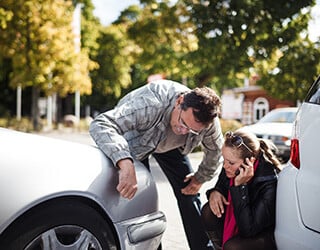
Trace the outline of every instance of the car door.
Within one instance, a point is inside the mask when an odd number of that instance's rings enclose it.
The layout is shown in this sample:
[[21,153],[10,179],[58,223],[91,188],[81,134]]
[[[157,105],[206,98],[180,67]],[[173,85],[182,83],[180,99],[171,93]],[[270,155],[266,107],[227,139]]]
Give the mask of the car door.
[[320,82],[319,77],[311,89],[301,107],[298,120],[300,159],[300,163],[301,163],[296,180],[297,184],[297,192],[302,221],[307,228],[320,232],[320,218],[319,214],[320,198],[320,162],[319,158],[320,154]]

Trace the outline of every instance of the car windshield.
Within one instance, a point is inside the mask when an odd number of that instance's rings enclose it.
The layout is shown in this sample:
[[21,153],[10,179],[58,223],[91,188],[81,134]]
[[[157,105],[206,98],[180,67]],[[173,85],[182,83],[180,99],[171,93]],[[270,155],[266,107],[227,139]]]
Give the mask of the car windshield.
[[274,122],[281,123],[293,123],[296,115],[296,112],[292,111],[283,111],[279,112],[271,112],[265,115],[259,122],[260,123],[276,123]]

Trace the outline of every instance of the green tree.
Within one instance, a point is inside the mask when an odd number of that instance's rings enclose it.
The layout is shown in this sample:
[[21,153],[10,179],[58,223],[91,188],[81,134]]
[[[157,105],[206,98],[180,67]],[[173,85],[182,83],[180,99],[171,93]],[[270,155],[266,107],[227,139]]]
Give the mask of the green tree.
[[100,48],[96,55],[93,59],[101,66],[92,73],[93,84],[93,96],[87,98],[94,109],[98,109],[99,103],[104,109],[112,107],[116,102],[117,99],[131,90],[145,84],[149,75],[156,74],[162,74],[169,78],[174,79],[181,80],[183,76],[190,75],[192,69],[184,58],[187,53],[197,49],[197,39],[191,30],[195,29],[190,22],[186,22],[184,18],[189,13],[182,5],[170,5],[170,1],[141,1],[143,6],[133,5],[122,11],[118,19],[111,25],[103,29],[98,40]]
[[[273,75],[274,69],[281,68],[282,72],[293,69],[293,58],[305,58],[308,54],[314,56],[303,60],[308,65],[306,73],[298,75],[291,74],[292,78],[300,79],[296,82],[310,82],[305,77],[315,74],[319,71],[317,60],[317,48],[314,44],[307,42],[307,38],[301,40],[301,34],[307,33],[307,27],[310,16],[310,8],[315,4],[315,0],[289,1],[280,0],[275,2],[266,0],[200,1],[187,0],[169,1],[141,0],[139,6],[131,6],[123,11],[117,21],[102,30],[98,39],[100,47],[93,59],[99,63],[100,68],[91,74],[94,84],[93,92],[94,96],[90,97],[90,103],[108,103],[108,108],[112,106],[120,96],[145,83],[148,76],[152,74],[161,73],[168,78],[180,81],[187,78],[189,87],[209,85],[220,92],[224,89],[243,85],[244,78],[249,77],[251,73],[260,75],[258,83],[264,86],[274,97],[285,98],[284,96],[277,96],[277,89],[281,89],[281,75]],[[295,93],[302,95],[300,86],[296,83]]]
[[197,69],[197,81],[199,85],[211,83],[216,85],[220,91],[224,88],[233,87],[242,84],[243,80],[240,76],[245,76],[249,77],[250,71],[254,66],[257,61],[271,58],[275,50],[280,49],[295,41],[299,41],[299,35],[307,30],[308,21],[310,17],[310,7],[316,4],[314,0],[289,1],[285,0],[272,1],[266,0],[242,0],[220,1],[212,0],[202,1],[184,0],[183,2],[190,11],[190,17],[197,28],[196,33],[199,40],[199,49],[189,55],[189,59]]
[[167,77],[172,79],[181,80],[183,77],[191,75],[193,71],[193,64],[188,63],[185,57],[189,53],[198,49],[198,40],[194,33],[195,27],[188,19],[189,13],[185,5],[178,2],[172,6],[171,1],[149,1],[140,1],[144,4],[142,9],[135,18],[134,22],[128,26],[128,31],[129,37],[140,49],[140,53],[136,56],[135,66],[139,65],[139,70],[145,72],[144,83],[148,75],[157,74],[163,74]]
[[270,58],[256,62],[255,67],[258,71],[260,77],[259,84],[263,86],[271,95],[279,99],[286,100],[291,100],[295,102],[299,100],[302,101],[314,80],[315,80],[320,72],[319,64],[320,58],[320,51],[318,46],[307,39],[300,39],[292,42],[280,50],[276,50]]
[[[89,101],[93,108],[99,110],[99,100],[103,101],[100,105],[105,108],[105,104],[109,107],[115,103],[115,100],[121,96],[122,90],[128,88],[131,84],[131,67],[134,62],[132,55],[133,51],[137,49],[135,45],[127,38],[124,25],[119,24],[115,24],[102,29],[98,41],[100,45],[100,49],[94,59],[99,64],[99,68],[92,72],[92,79],[94,83],[93,88],[93,96],[88,98]],[[108,100],[108,106],[106,103]]]
[[47,95],[55,92],[62,96],[68,93],[78,90],[82,93],[91,93],[91,80],[87,72],[95,67],[93,62],[89,60],[87,52],[84,50],[79,53],[75,48],[74,36],[72,28],[73,8],[72,1],[58,0],[54,1],[46,0],[41,1],[27,0],[6,0],[1,2],[0,7],[5,8],[13,13],[12,19],[7,22],[7,28],[2,30],[0,34],[2,42],[0,46],[4,56],[12,59],[12,71],[10,79],[10,86],[14,88],[18,86],[27,87],[32,87],[32,115],[34,128],[38,129],[39,121],[38,99],[41,92]]
[[81,12],[81,47],[86,49],[88,52],[89,56],[91,59],[95,56],[96,56],[98,49],[99,51],[100,46],[97,40],[99,38],[102,27],[97,17],[96,18],[93,14],[94,7],[91,0],[81,0],[83,1],[78,1],[74,5],[78,3],[83,4],[83,6]]
[[6,8],[2,7],[0,7],[0,27],[4,29],[5,28],[7,27],[7,22],[10,21],[13,15],[14,14],[10,11],[6,10]]

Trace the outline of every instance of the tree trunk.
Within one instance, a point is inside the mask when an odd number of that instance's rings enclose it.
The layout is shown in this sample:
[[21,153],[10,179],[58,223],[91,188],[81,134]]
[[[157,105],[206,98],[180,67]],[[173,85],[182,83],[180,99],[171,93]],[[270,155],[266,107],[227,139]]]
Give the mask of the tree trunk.
[[32,103],[31,108],[32,120],[33,128],[35,131],[39,131],[40,129],[40,118],[38,102],[39,98],[39,89],[37,86],[33,86],[32,89]]

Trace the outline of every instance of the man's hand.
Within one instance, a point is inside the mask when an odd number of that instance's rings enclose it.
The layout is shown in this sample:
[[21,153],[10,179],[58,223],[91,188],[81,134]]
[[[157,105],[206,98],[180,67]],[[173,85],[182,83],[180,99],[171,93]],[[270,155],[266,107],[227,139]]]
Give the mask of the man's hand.
[[224,212],[224,205],[229,205],[229,203],[223,195],[217,191],[212,191],[209,198],[209,204],[212,211],[218,218],[220,218]]
[[130,159],[122,159],[124,160],[120,160],[117,164],[120,169],[119,172],[119,184],[117,185],[117,189],[122,197],[130,199],[132,199],[137,191],[138,186],[137,183],[136,175],[135,170],[133,163]]
[[186,182],[190,181],[190,182],[185,188],[181,189],[182,194],[189,195],[193,195],[197,194],[200,189],[202,185],[202,183],[201,183],[197,180],[193,174],[190,174],[185,177],[184,182]]

